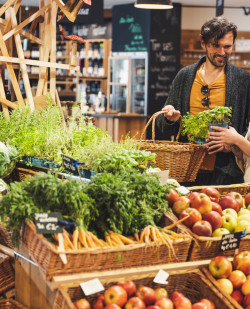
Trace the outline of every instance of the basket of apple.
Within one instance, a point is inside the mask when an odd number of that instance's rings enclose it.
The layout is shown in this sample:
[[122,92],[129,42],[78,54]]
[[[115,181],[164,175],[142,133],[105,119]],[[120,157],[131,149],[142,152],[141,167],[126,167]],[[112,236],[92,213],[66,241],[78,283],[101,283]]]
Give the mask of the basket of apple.
[[53,309],[144,309],[219,309],[234,308],[231,304],[213,285],[199,269],[188,271],[169,272],[168,283],[164,285],[156,283],[153,280],[158,271],[148,273],[140,274],[140,269],[138,268],[137,275],[133,275],[132,278],[125,277],[115,283],[113,278],[100,280],[105,288],[104,292],[101,292],[87,296],[86,297],[80,285],[60,287],[57,292]]
[[[235,250],[220,252],[220,242],[223,235],[235,232],[250,232],[250,184],[244,184],[240,185],[219,186],[207,187],[197,187],[189,188],[191,192],[187,195],[180,196],[178,192],[171,188],[167,199],[173,211],[173,214],[165,213],[165,220],[164,224],[177,223],[181,224],[189,233],[193,238],[193,240],[189,254],[189,260],[193,261],[198,260],[212,258],[218,255],[234,256]],[[240,240],[240,251],[250,250],[250,236],[246,236]]]
[[208,269],[204,267],[203,271],[207,277],[218,289],[223,296],[229,300],[235,308],[242,309],[250,309],[250,251],[243,251],[235,255],[233,259],[223,256],[217,256],[213,258],[209,264]]

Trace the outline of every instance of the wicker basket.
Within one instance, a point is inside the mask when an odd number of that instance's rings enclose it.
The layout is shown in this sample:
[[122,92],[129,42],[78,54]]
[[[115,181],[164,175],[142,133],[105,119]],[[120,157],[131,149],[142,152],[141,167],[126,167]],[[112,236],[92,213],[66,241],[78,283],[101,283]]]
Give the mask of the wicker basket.
[[0,223],[0,244],[8,247],[13,249],[14,247],[13,242],[12,244],[11,234],[12,236],[11,232],[5,230],[4,226]]
[[243,307],[234,299],[227,293],[217,284],[216,280],[211,274],[207,268],[202,268],[202,271],[205,275],[216,288],[225,298],[226,299],[232,304],[233,308],[238,309],[243,309]]
[[0,253],[0,294],[2,294],[11,289],[15,286],[15,282],[14,271],[13,267],[11,263],[11,259],[7,255]]
[[[188,254],[191,243],[191,238],[180,239],[173,242],[173,246],[175,255],[169,253],[167,246],[163,244],[140,244],[128,245],[123,247],[86,249],[66,251],[67,264],[63,264],[58,251],[39,233],[38,235],[31,224],[24,224],[22,232],[22,240],[29,253],[32,258],[40,267],[47,280],[51,279],[55,275],[67,274],[105,270],[119,269],[129,267],[144,266],[187,261]],[[174,231],[186,233],[181,227]]]
[[[218,255],[233,256],[235,252],[235,250],[224,251],[220,251],[220,245],[221,237],[206,237],[198,236],[191,231],[191,230],[181,223],[182,228],[186,230],[192,237],[193,239],[190,251],[188,260],[193,261],[213,258]],[[244,184],[239,184],[219,186],[213,186],[220,192],[221,196],[224,196],[231,191],[240,192],[243,196],[250,192],[250,183],[242,183]],[[250,250],[250,236],[246,236],[241,240],[239,250],[241,251]],[[166,224],[177,222],[178,218],[173,214],[165,213]],[[199,186],[195,186],[197,187],[193,187],[187,188],[191,191],[199,191],[205,187]]]
[[1,299],[0,302],[0,308],[3,309],[27,309],[27,307],[26,307],[20,303],[12,299]]
[[[161,287],[166,287],[169,294],[175,291],[181,292],[190,299],[192,303],[197,302],[203,298],[208,298],[213,302],[218,309],[234,308],[228,300],[223,298],[223,297],[215,288],[207,278],[198,269],[190,271],[169,272],[168,285],[165,286],[154,283],[153,280],[158,271],[153,272],[146,274],[140,274],[140,270],[138,267],[138,274],[130,277],[120,277],[118,281],[125,280],[133,280],[136,284],[137,287],[144,285],[154,288]],[[73,302],[82,298],[86,298],[91,304],[98,294],[87,297],[84,294],[81,288],[78,284],[70,287],[60,287],[57,292],[53,309],[75,309]],[[100,279],[105,288],[115,284],[114,279],[111,275],[110,278]]]
[[[207,145],[201,145],[189,143],[182,143],[178,142],[178,140],[181,130],[181,124],[178,134],[176,138],[177,142],[167,141],[155,141],[155,121],[156,117],[165,111],[161,111],[154,114],[150,119],[146,125],[141,135],[140,141],[138,141],[140,145],[140,149],[146,150],[157,154],[155,165],[162,170],[169,170],[170,176],[168,177],[176,179],[179,182],[194,182],[206,152],[208,148]],[[142,136],[144,136],[145,132],[152,120],[152,140],[142,140]]]

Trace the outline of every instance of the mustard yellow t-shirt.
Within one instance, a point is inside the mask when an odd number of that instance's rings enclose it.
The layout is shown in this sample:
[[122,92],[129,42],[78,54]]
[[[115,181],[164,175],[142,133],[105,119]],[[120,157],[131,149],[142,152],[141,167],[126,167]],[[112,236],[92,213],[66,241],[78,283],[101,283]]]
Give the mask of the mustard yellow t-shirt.
[[208,97],[210,102],[209,108],[208,107],[204,107],[201,102],[201,100],[207,96],[201,93],[201,87],[207,85],[201,73],[202,69],[202,65],[197,71],[196,74],[191,91],[190,98],[190,114],[193,115],[208,109],[211,109],[217,106],[225,106],[225,98],[226,76],[224,71],[216,80],[209,84],[208,85],[209,93]]

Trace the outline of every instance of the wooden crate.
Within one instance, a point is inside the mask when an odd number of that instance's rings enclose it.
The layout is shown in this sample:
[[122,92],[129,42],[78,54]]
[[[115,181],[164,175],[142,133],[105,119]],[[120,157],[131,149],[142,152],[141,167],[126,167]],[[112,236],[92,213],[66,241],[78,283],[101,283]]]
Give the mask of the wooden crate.
[[[195,261],[205,259],[209,259],[214,257],[218,255],[230,256],[234,255],[235,250],[224,251],[220,251],[220,245],[221,237],[205,237],[199,236],[195,234],[188,228],[182,223],[180,225],[184,230],[190,234],[193,240],[190,249],[188,260],[191,261]],[[220,192],[221,196],[224,196],[231,191],[238,192],[244,196],[250,191],[250,183],[242,183],[244,184],[239,184],[219,186],[211,186],[216,188]],[[242,239],[240,243],[239,251],[250,250],[250,235]],[[173,214],[165,213],[166,225],[177,222],[178,218]],[[191,191],[196,191],[198,192],[205,187],[202,186],[198,186],[194,187],[187,188]]]
[[[166,286],[154,283],[153,280],[158,271],[152,271],[145,274],[140,274],[140,268],[138,268],[137,274],[131,277],[121,276],[120,280],[133,280],[136,284],[137,288],[142,285],[145,285],[153,288],[162,287],[166,287],[169,294],[175,291],[181,292],[190,299],[192,303],[197,302],[203,298],[207,298],[214,302],[215,306],[219,309],[234,308],[228,300],[224,299],[222,295],[202,273],[198,268],[190,271],[175,271],[169,272],[168,284]],[[72,285],[61,286],[57,291],[57,292],[53,309],[74,309],[74,303],[77,299],[86,298],[91,304],[98,295],[104,293],[99,293],[86,297],[83,292],[79,284],[70,284]],[[117,283],[112,276],[99,279],[105,288]]]
[[1,299],[0,302],[0,308],[3,309],[26,309],[28,308],[24,306],[20,303],[10,298],[11,299]]
[[[96,271],[101,270],[106,270],[119,269],[129,267],[147,266],[168,263],[183,262],[187,261],[189,249],[191,245],[191,237],[183,238],[173,241],[174,255],[172,253],[165,244],[154,243],[148,244],[143,243],[117,247],[111,247],[87,249],[75,250],[66,250],[67,264],[63,263],[60,257],[60,253],[41,234],[37,234],[35,228],[30,224],[24,224],[22,231],[22,241],[32,259],[38,264],[46,278],[48,280],[57,275]],[[175,231],[188,235],[182,227],[177,227]]]

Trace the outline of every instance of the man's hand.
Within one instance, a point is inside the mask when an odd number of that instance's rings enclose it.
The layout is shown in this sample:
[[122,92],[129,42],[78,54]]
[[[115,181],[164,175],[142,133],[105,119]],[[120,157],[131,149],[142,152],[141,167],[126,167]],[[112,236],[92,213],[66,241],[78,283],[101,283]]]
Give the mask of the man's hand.
[[180,111],[175,110],[175,108],[171,105],[167,105],[162,108],[162,111],[167,111],[164,113],[164,117],[165,117],[170,121],[174,122],[178,120],[179,119],[181,115],[180,116]]

